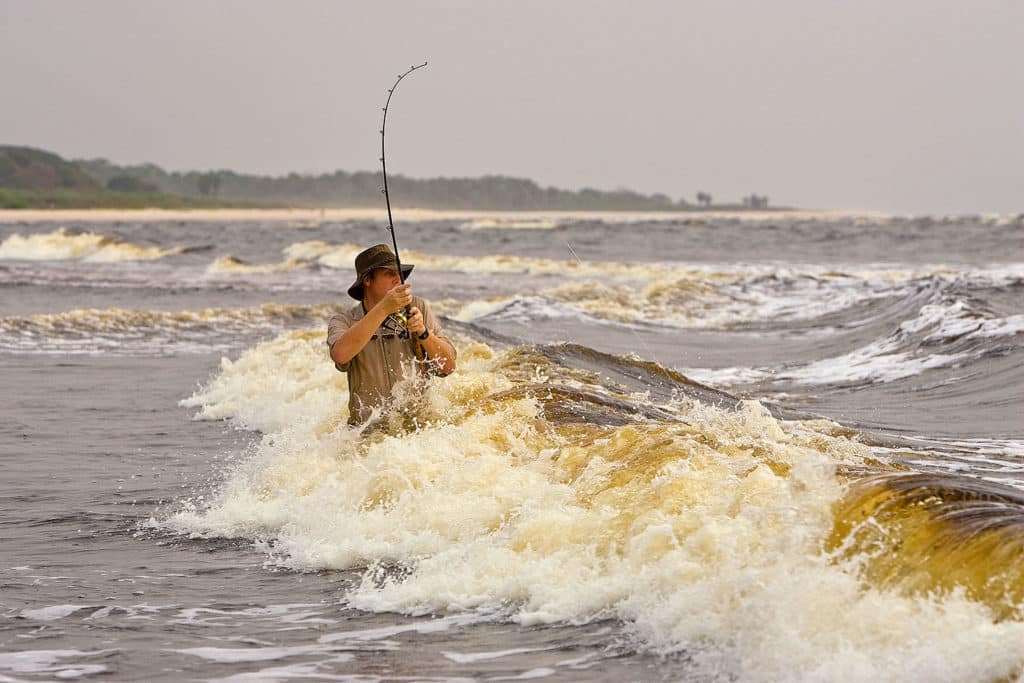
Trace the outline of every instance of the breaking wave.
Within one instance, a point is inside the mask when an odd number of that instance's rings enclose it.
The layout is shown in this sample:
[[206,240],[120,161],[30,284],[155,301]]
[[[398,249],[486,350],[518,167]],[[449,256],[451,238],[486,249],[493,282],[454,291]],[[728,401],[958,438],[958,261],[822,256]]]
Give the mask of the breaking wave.
[[260,264],[255,264],[230,256],[225,256],[217,259],[207,267],[207,271],[211,273],[244,274],[279,273],[303,268],[307,268],[312,264],[300,259],[290,259],[286,261]]
[[[868,309],[861,320],[849,315],[842,322],[843,327],[874,326],[884,334],[851,350],[810,362],[772,367],[693,370],[702,380],[731,386],[761,382],[784,384],[855,386],[891,382],[917,376],[927,371],[943,368],[962,368],[994,357],[1007,355],[1009,350],[1024,343],[1024,314],[994,309],[985,302],[984,291],[994,285],[988,280],[978,281],[974,278],[930,278],[911,282],[907,288],[895,291],[893,296]],[[999,288],[1011,292],[1024,288],[1024,280],[1012,279],[998,283]],[[986,372],[973,374],[975,380],[984,379]]]
[[358,569],[364,576],[345,596],[346,604],[364,610],[427,614],[473,612],[530,624],[619,620],[643,650],[679,654],[724,678],[748,680],[998,680],[1022,674],[1024,501],[1018,491],[941,475],[915,478],[860,441],[857,432],[823,419],[785,420],[755,401],[740,402],[658,366],[573,346],[525,347],[485,341],[468,327],[457,339],[461,370],[407,395],[405,410],[362,430],[346,427],[346,379],[328,363],[321,332],[290,332],[223,362],[216,377],[182,404],[197,408],[201,419],[226,419],[262,433],[252,456],[230,475],[211,504],[189,504],[162,524],[186,534],[254,539],[275,564],[297,570]]
[[[642,279],[665,276],[690,277],[706,279],[735,279],[734,275],[727,273],[719,276],[709,268],[673,266],[661,264],[634,264],[607,262],[590,262],[573,259],[567,249],[566,260],[499,254],[468,256],[430,254],[409,249],[402,249],[403,260],[437,271],[452,271],[472,273],[505,273],[554,274],[597,277],[605,276],[638,278]],[[316,264],[332,268],[351,270],[356,255],[366,247],[352,243],[335,244],[317,240],[293,243],[284,249],[285,263],[296,267],[302,264]],[[269,268],[282,267],[268,264]]]
[[250,308],[215,308],[175,312],[111,308],[105,309],[78,309],[60,313],[0,317],[0,350],[13,352],[53,354],[97,354],[160,355],[218,350],[226,351],[251,344],[253,335],[275,335],[286,329],[309,325],[314,321],[327,320],[334,310],[328,306],[306,306],[265,304]]
[[565,220],[561,221],[549,218],[537,217],[508,218],[488,217],[481,217],[466,221],[460,224],[461,229],[470,230],[493,229],[544,229],[548,230],[556,228],[563,224]]
[[0,243],[0,259],[45,261],[62,260],[97,262],[148,261],[183,252],[184,248],[178,247],[165,248],[142,246],[126,242],[117,237],[88,232],[72,232],[61,228],[53,232],[23,236],[19,234],[12,235]]
[[[1014,265],[972,269],[966,277],[962,270],[932,264],[908,268],[882,264],[841,267],[825,265],[632,263],[589,261],[570,258],[556,259],[498,254],[469,256],[432,254],[403,249],[403,258],[432,271],[490,274],[494,273],[553,274],[564,277],[566,282],[551,288],[466,303],[466,310],[456,315],[460,320],[477,321],[488,315],[503,314],[506,307],[522,308],[524,299],[533,298],[537,307],[546,302],[572,317],[583,313],[611,321],[695,328],[723,328],[741,325],[813,320],[871,302],[907,298],[928,287],[947,288],[969,282],[972,287],[1012,287],[1024,281],[1024,271]],[[293,243],[284,249],[284,261],[254,264],[223,256],[208,267],[211,272],[247,274],[283,272],[321,267],[350,270],[355,257],[364,247],[353,243],[337,244],[317,240]],[[829,325],[850,325],[850,320],[836,320]],[[548,317],[560,315],[549,311]]]

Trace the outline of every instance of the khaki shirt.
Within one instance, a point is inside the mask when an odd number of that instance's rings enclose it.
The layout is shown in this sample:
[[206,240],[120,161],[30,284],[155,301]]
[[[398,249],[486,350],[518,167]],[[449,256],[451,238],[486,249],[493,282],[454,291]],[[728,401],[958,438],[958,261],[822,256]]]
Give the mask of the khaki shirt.
[[[414,363],[415,359],[412,342],[404,328],[398,323],[388,318],[359,353],[347,363],[335,363],[336,369],[347,373],[349,390],[349,424],[361,424],[369,418],[373,409],[386,403],[391,397],[394,386],[412,372],[411,368],[416,367],[421,377],[430,373],[429,363]],[[344,333],[366,314],[360,302],[350,309],[331,318],[328,323],[327,342],[329,348],[342,337]],[[414,296],[411,304],[420,310],[429,333],[448,341],[443,335],[442,330],[429,305],[425,300]]]

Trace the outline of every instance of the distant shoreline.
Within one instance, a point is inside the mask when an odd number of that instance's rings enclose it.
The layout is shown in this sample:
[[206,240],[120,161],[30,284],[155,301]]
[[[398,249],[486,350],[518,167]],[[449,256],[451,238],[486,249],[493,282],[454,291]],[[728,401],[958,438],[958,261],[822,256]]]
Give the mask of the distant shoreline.
[[[182,210],[220,209],[381,208],[381,175],[373,171],[338,171],[316,175],[291,173],[285,176],[261,176],[225,170],[169,172],[153,164],[119,165],[104,159],[65,160],[55,153],[31,147],[0,145],[0,209],[36,210],[115,209],[159,209]],[[714,202],[712,195],[698,190],[695,204],[660,193],[648,195],[628,189],[602,190],[583,188],[575,191],[542,186],[530,179],[491,174],[477,177],[412,178],[395,174],[390,183],[405,204],[445,211],[477,211],[655,212],[676,213],[789,211],[796,207],[769,205],[769,197],[751,193],[737,202]]]
[[[80,222],[113,222],[125,220],[146,222],[167,221],[241,221],[250,220],[298,222],[362,220],[386,223],[388,214],[383,208],[275,209],[233,208],[217,209],[0,209],[0,223],[75,221]],[[495,221],[497,227],[541,227],[544,222],[559,219],[634,221],[698,220],[702,218],[737,218],[745,220],[760,221],[789,217],[812,218],[838,218],[846,216],[869,216],[886,217],[888,213],[869,211],[816,210],[803,209],[758,211],[754,210],[666,211],[572,211],[568,210],[550,211],[518,210],[514,211],[450,210],[406,208],[393,210],[395,221],[463,220],[470,221]]]

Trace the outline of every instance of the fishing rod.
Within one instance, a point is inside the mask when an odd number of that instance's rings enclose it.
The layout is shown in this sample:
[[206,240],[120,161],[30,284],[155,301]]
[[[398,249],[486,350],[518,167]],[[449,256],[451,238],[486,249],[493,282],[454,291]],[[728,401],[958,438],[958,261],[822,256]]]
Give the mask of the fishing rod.
[[402,270],[393,219],[388,188],[385,154],[385,134],[387,114],[391,99],[400,82],[406,77],[417,70],[427,66],[427,61],[417,66],[412,66],[405,72],[397,76],[397,80],[392,87],[388,89],[388,97],[383,110],[383,119],[380,131],[381,139],[381,154],[380,161],[382,165],[383,183],[382,191],[385,197],[388,217],[388,229],[391,234],[401,283],[405,283],[405,275]]
[[[403,79],[415,71],[428,65],[426,61],[422,64],[411,66],[408,70],[398,76],[392,87],[388,89],[388,97],[383,110],[383,117],[380,131],[381,139],[381,152],[380,161],[382,165],[383,185],[382,192],[385,196],[388,218],[388,229],[391,235],[396,262],[401,284],[405,283],[405,274],[402,268],[396,234],[394,226],[389,193],[386,167],[385,140],[386,120],[391,99],[396,89]],[[413,345],[414,355],[424,361],[426,356],[419,339],[410,334]],[[405,327],[411,307],[406,306],[404,312],[395,315]]]

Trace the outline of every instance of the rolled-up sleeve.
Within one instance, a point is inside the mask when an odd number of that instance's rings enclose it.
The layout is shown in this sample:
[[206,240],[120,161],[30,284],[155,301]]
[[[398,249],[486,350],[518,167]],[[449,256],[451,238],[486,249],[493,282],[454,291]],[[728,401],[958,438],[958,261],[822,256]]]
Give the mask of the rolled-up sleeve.
[[[335,342],[336,343],[350,327],[352,323],[348,316],[342,315],[336,315],[329,319],[326,343],[331,351]],[[336,369],[342,372],[346,372],[352,360],[345,363],[339,363],[335,362]]]

